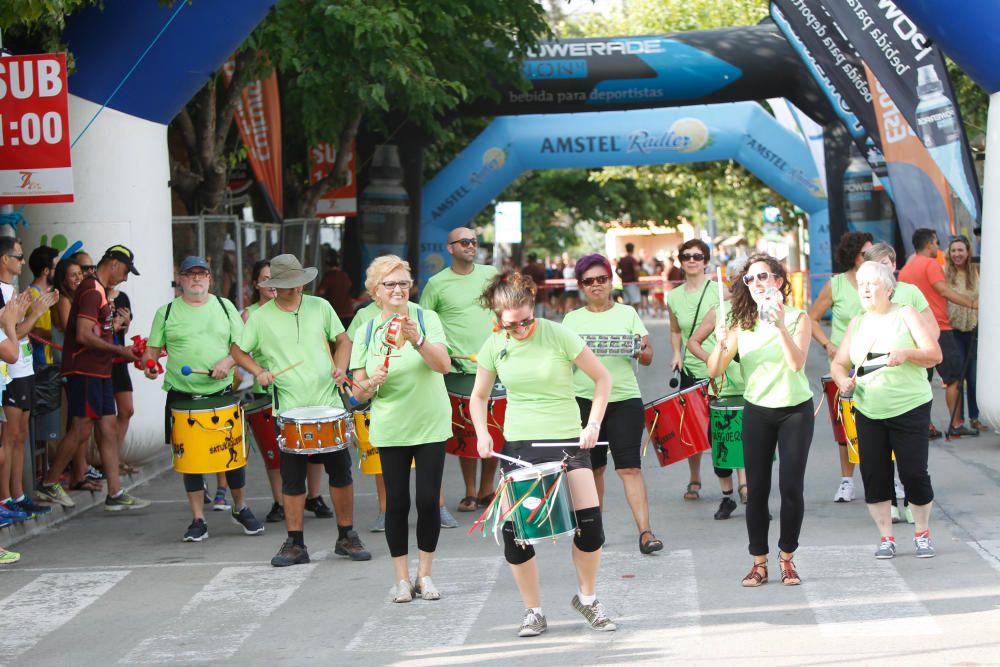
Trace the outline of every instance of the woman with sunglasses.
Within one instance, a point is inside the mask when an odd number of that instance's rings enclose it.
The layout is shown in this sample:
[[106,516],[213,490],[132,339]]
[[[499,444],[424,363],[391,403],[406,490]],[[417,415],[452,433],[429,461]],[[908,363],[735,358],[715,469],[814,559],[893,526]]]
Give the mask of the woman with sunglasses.
[[772,479],[772,458],[777,447],[779,463],[780,514],[779,561],[782,584],[797,585],[802,582],[793,565],[793,555],[798,546],[804,511],[803,483],[814,424],[812,393],[805,372],[812,323],[804,311],[784,304],[791,292],[785,270],[775,258],[765,254],[754,254],[748,258],[745,269],[732,280],[732,307],[728,318],[720,318],[716,331],[717,345],[708,359],[708,370],[712,377],[720,376],[739,353],[744,382],[743,444],[748,491],[746,514],[750,553],[754,558],[752,568],[742,581],[743,587],[757,587],[768,581],[767,567],[769,518],[768,503]]
[[[954,332],[954,337],[962,353],[963,363],[965,370],[965,389],[971,428],[980,431],[987,431],[988,427],[980,422],[978,405],[976,397],[976,352],[978,333],[978,310],[967,307],[948,301],[948,317]],[[945,256],[945,273],[948,286],[961,295],[973,301],[979,301],[979,266],[971,262],[972,255],[970,242],[963,236],[957,236],[950,241]],[[964,421],[963,406],[960,401],[958,419]],[[964,423],[960,423],[959,428],[964,428]]]
[[[578,593],[570,602],[595,631],[612,631],[617,628],[596,597],[596,583],[604,537],[600,504],[589,451],[596,444],[612,385],[611,375],[578,335],[559,323],[532,317],[536,292],[535,281],[521,272],[496,276],[483,291],[482,303],[496,315],[497,327],[479,350],[477,375],[470,406],[481,458],[491,455],[493,443],[487,427],[487,405],[492,387],[498,377],[506,387],[508,403],[503,430],[505,455],[534,464],[564,460],[578,529],[573,540],[572,555],[578,582]],[[518,636],[537,636],[548,628],[541,606],[538,569],[532,545],[518,545],[512,521],[502,524],[505,555],[526,608]],[[581,431],[578,405],[574,399],[573,365],[593,381],[590,413]],[[532,442],[565,442],[565,447],[533,448]],[[501,463],[506,471],[512,466]]]
[[[663,543],[651,532],[646,488],[641,470],[641,448],[644,418],[643,403],[631,361],[627,356],[598,357],[612,377],[612,390],[598,438],[609,442],[609,447],[595,447],[590,453],[599,501],[603,507],[604,477],[610,448],[616,471],[624,484],[625,494],[639,533],[639,549],[645,555],[663,549]],[[575,278],[584,291],[586,306],[568,313],[563,322],[564,326],[580,334],[624,334],[641,336],[641,350],[637,356],[638,363],[648,367],[652,362],[653,354],[647,331],[635,309],[610,300],[612,268],[609,261],[601,254],[591,254],[581,258],[575,265]],[[585,373],[574,373],[574,387],[582,424],[586,424],[591,412],[594,384]]]
[[[451,366],[444,330],[437,314],[409,302],[410,289],[413,284],[409,263],[396,256],[389,255],[376,258],[367,270],[365,285],[382,311],[370,324],[359,328],[353,340],[350,365],[356,382],[355,394],[360,401],[371,400],[370,443],[379,450],[386,495],[385,534],[394,566],[393,602],[409,603],[416,594],[427,600],[437,600],[441,595],[431,579],[433,560],[441,528],[439,505],[445,456],[445,442],[451,435],[451,406],[443,378]],[[412,584],[408,572],[408,518],[410,507],[410,465],[415,462],[417,522],[416,531],[419,560],[416,580]],[[400,325],[398,343],[390,330],[396,323]]]

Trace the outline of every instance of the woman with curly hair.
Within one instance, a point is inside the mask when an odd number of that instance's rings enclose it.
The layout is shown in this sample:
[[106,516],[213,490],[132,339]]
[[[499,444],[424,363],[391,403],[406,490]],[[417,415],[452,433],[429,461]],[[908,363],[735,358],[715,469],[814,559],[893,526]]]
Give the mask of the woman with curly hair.
[[[856,274],[858,268],[865,260],[864,253],[872,247],[874,240],[872,234],[865,232],[848,232],[842,236],[835,250],[835,260],[844,272],[834,275],[822,289],[809,311],[809,316],[812,321],[812,337],[823,346],[829,359],[833,359],[851,320],[862,312],[861,302],[858,296]],[[834,498],[834,502],[851,502],[855,496],[853,480],[855,466],[848,458],[847,442],[845,437],[838,445],[842,478]],[[819,322],[832,307],[831,332],[829,338]]]
[[[961,351],[965,369],[965,387],[969,418],[972,429],[985,431],[989,429],[979,421],[979,411],[976,396],[976,350],[978,334],[978,310],[948,301],[948,318],[954,332],[954,337]],[[948,286],[960,294],[974,301],[979,299],[979,265],[972,263],[971,243],[965,236],[957,236],[950,241],[945,256],[945,273]],[[964,419],[961,402],[959,402],[959,415],[953,415],[953,425],[957,420],[961,428]]]
[[744,587],[757,587],[768,581],[767,569],[769,514],[767,505],[771,487],[772,461],[776,447],[779,453],[780,526],[779,559],[782,584],[797,585],[802,582],[793,565],[793,554],[797,548],[804,512],[803,482],[814,425],[812,393],[804,370],[811,336],[811,322],[805,312],[785,304],[791,291],[785,270],[775,258],[765,254],[755,254],[748,258],[744,270],[732,280],[732,308],[728,318],[720,318],[716,331],[717,345],[707,361],[709,376],[719,377],[739,353],[744,382],[743,442],[748,491],[746,514],[750,553],[754,558],[752,569],[741,581]]

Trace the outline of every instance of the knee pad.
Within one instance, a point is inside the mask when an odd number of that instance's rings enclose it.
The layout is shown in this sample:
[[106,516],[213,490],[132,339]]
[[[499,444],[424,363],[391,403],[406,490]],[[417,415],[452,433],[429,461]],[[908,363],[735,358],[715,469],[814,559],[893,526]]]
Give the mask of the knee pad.
[[504,523],[502,529],[504,544],[504,553],[506,561],[513,565],[519,565],[525,563],[534,557],[535,553],[532,544],[521,546],[515,543],[515,533],[513,523],[509,521]]
[[245,466],[238,469],[225,472],[226,479],[230,489],[237,490],[244,488],[246,485],[246,466]]
[[594,552],[602,547],[605,539],[603,528],[603,524],[600,507],[593,507],[575,511],[578,529],[573,542],[581,552]]
[[186,493],[192,493],[204,490],[205,484],[202,475],[199,474],[183,473],[183,481]]
[[334,488],[343,488],[352,485],[352,470],[351,457],[346,449],[330,454],[330,458],[325,466],[329,477],[329,485]]

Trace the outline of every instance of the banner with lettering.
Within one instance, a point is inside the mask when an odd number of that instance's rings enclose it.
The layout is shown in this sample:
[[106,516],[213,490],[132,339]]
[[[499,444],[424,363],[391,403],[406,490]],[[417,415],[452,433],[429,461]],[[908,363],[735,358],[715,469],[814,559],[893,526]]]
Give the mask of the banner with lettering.
[[[348,162],[347,183],[342,187],[332,189],[322,195],[315,208],[314,217],[339,216],[357,216],[357,186],[355,168],[356,151],[353,143]],[[321,142],[309,151],[309,184],[314,184],[326,177],[335,164],[337,155],[337,149],[327,142]]]

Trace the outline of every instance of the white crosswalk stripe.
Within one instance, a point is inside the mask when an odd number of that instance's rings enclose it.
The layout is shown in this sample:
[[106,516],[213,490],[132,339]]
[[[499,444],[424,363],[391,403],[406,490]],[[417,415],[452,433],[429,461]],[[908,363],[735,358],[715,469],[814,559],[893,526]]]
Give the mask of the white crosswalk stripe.
[[[51,633],[70,621],[111,589],[129,574],[128,570],[68,572],[42,574],[0,602],[0,657],[5,658],[17,657],[30,649]],[[30,631],[25,632],[25,619],[30,619]]]
[[[264,566],[225,567],[189,601],[175,618],[159,633],[142,641],[119,662],[123,664],[182,663],[217,661],[232,657],[270,614],[287,601],[312,573],[316,565],[310,564],[284,568]],[[211,644],[204,641],[205,637],[213,638]]]
[[991,567],[1000,572],[1000,540],[982,540],[978,542],[969,542],[968,545],[988,563]]

